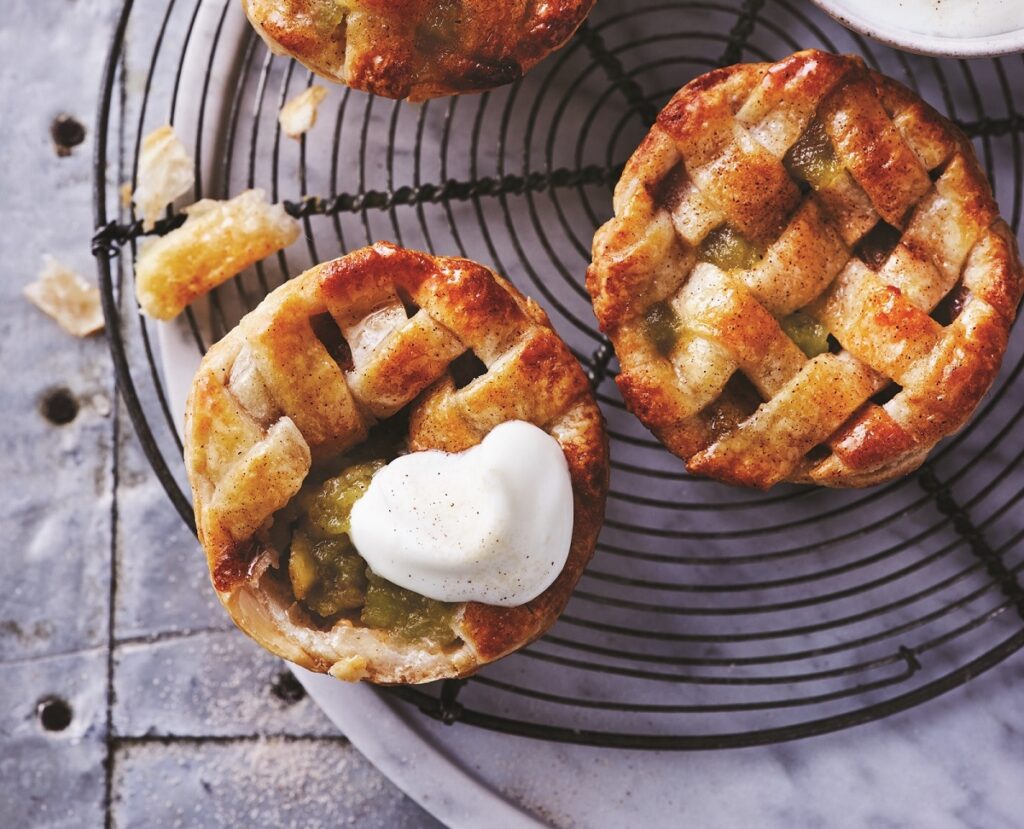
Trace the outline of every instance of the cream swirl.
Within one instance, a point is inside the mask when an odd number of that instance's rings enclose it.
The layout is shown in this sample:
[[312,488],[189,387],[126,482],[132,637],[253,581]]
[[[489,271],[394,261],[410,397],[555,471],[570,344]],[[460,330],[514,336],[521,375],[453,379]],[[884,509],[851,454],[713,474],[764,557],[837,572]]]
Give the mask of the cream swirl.
[[568,465],[558,442],[535,425],[515,420],[495,427],[479,445],[460,453],[425,451],[398,457],[375,474],[364,496],[352,507],[350,538],[373,572],[398,585],[432,599],[449,602],[477,601],[498,606],[519,606],[536,597],[554,582],[567,560],[573,531],[573,491]]

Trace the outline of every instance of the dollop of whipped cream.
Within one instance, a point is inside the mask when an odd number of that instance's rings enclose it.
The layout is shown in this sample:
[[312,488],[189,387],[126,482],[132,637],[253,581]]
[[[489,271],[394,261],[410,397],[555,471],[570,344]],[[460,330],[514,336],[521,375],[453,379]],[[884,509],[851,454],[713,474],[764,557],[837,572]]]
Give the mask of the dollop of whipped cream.
[[400,586],[435,600],[450,602],[476,601],[499,606],[519,606],[537,597],[554,582],[567,561],[573,530],[573,491],[567,462],[558,442],[536,426],[522,421],[509,421],[494,428],[479,445],[457,454],[432,450],[413,453],[395,459],[375,474],[368,488],[352,509],[350,539],[374,573]]

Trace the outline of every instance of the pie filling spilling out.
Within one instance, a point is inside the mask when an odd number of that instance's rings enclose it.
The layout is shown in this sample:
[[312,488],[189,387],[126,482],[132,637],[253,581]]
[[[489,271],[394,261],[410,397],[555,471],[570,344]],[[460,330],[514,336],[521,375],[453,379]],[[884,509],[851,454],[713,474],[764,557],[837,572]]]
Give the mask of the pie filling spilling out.
[[374,473],[385,467],[385,459],[361,460],[347,457],[332,465],[341,467],[341,473],[324,478],[324,472],[312,473],[289,504],[275,515],[269,533],[270,542],[281,558],[280,571],[286,573],[295,599],[311,616],[311,620],[329,628],[344,619],[350,624],[383,631],[401,640],[430,649],[445,649],[459,642],[455,626],[456,604],[433,600],[398,586],[374,574],[351,541],[351,511],[356,501],[366,492]]
[[996,376],[1021,295],[1022,271],[1013,235],[1001,217],[968,139],[904,86],[869,69],[857,58],[805,50],[775,64],[742,64],[713,71],[687,84],[672,98],[625,168],[614,194],[615,217],[596,233],[587,283],[600,325],[612,340],[621,368],[617,381],[627,405],[693,473],[763,489],[783,481],[839,486],[872,485],[914,470],[938,441],[963,426]]
[[517,80],[530,68],[569,39],[589,13],[595,0],[552,0],[540,3],[529,0],[390,0],[386,4],[375,0],[242,0],[248,18],[273,51],[290,55],[321,76],[377,95],[414,100],[485,90]]
[[[239,627],[274,653],[305,667],[348,680],[402,683],[463,676],[535,639],[555,621],[594,550],[603,515],[608,482],[607,440],[601,415],[582,369],[538,307],[490,270],[467,260],[438,258],[380,243],[312,268],[274,291],[206,354],[194,381],[186,412],[185,455],[199,533],[218,595]],[[536,434],[560,467],[564,486],[556,500],[542,480],[518,485],[527,498],[539,498],[537,526],[551,524],[541,506],[565,513],[562,558],[550,554],[546,536],[517,560],[533,576],[532,552],[554,569],[524,592],[508,591],[486,604],[487,561],[473,575],[481,584],[442,589],[468,549],[456,532],[448,539],[461,502],[440,485],[409,493],[393,483],[415,458],[421,470],[433,457],[450,463],[517,435],[505,456],[514,467],[530,443],[512,424]],[[538,539],[529,525],[509,529],[525,510],[507,509],[496,493],[515,490],[493,476],[487,486],[465,486],[479,500],[461,525],[477,528],[487,513],[504,538]],[[434,531],[433,546],[418,543],[417,514]],[[534,472],[550,480],[550,465]],[[528,475],[530,463],[522,462],[517,474]]]

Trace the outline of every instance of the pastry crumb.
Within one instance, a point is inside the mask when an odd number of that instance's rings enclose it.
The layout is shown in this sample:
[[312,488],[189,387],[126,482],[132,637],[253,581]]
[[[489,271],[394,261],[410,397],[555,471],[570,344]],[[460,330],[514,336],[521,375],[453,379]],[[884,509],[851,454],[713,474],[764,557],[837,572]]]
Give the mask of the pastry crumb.
[[284,104],[280,111],[278,121],[285,134],[292,138],[298,139],[315,125],[319,106],[327,94],[327,88],[314,84]]
[[139,161],[137,186],[132,198],[143,218],[143,230],[151,232],[163,210],[177,198],[187,192],[194,185],[194,162],[170,125],[163,125],[145,136],[142,143]]
[[186,209],[188,219],[181,227],[143,246],[137,259],[135,285],[139,305],[148,316],[159,319],[172,319],[193,301],[267,256],[292,244],[300,236],[300,225],[284,211],[283,205],[268,203],[264,191],[255,188],[226,201],[204,199]]
[[72,270],[49,256],[45,256],[43,269],[35,281],[25,286],[24,295],[37,307],[53,319],[67,332],[78,337],[85,337],[103,329],[104,321],[98,289]]
[[368,661],[364,656],[358,655],[353,655],[337,661],[328,670],[328,674],[336,679],[348,682],[356,682],[364,678],[368,675]]

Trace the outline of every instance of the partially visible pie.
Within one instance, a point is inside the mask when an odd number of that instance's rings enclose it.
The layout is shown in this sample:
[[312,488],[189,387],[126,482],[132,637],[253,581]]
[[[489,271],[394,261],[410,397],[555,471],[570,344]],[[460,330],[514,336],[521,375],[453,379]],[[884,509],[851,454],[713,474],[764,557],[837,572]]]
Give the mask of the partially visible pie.
[[[185,457],[200,537],[218,595],[238,626],[272,652],[306,667],[344,679],[395,683],[463,676],[535,639],[555,621],[593,552],[603,516],[608,480],[607,443],[601,414],[580,365],[551,327],[542,309],[485,267],[467,260],[442,258],[379,243],[313,268],[274,291],[206,355],[195,378],[186,412]],[[552,585],[524,606],[500,607],[471,602],[445,606],[387,584],[368,571],[345,537],[351,507],[389,454],[430,449],[458,452],[477,445],[497,425],[513,420],[526,421],[546,431],[563,450],[572,484],[573,524],[568,560]],[[479,361],[475,378],[465,364],[467,358]]]
[[517,80],[536,63],[566,42],[588,14],[595,0],[385,0],[242,0],[251,23],[274,51],[288,54],[323,77],[381,96],[417,101],[446,95],[482,91]]
[[860,59],[806,50],[775,64],[741,64],[713,71],[688,83],[673,97],[627,165],[614,193],[615,217],[596,233],[587,283],[599,322],[613,343],[621,367],[617,381],[627,405],[693,473],[763,489],[783,481],[862,487],[905,474],[920,465],[935,443],[964,425],[998,372],[1022,290],[1022,270],[1012,233],[1002,218],[969,142],[958,129],[902,85],[866,68]]

